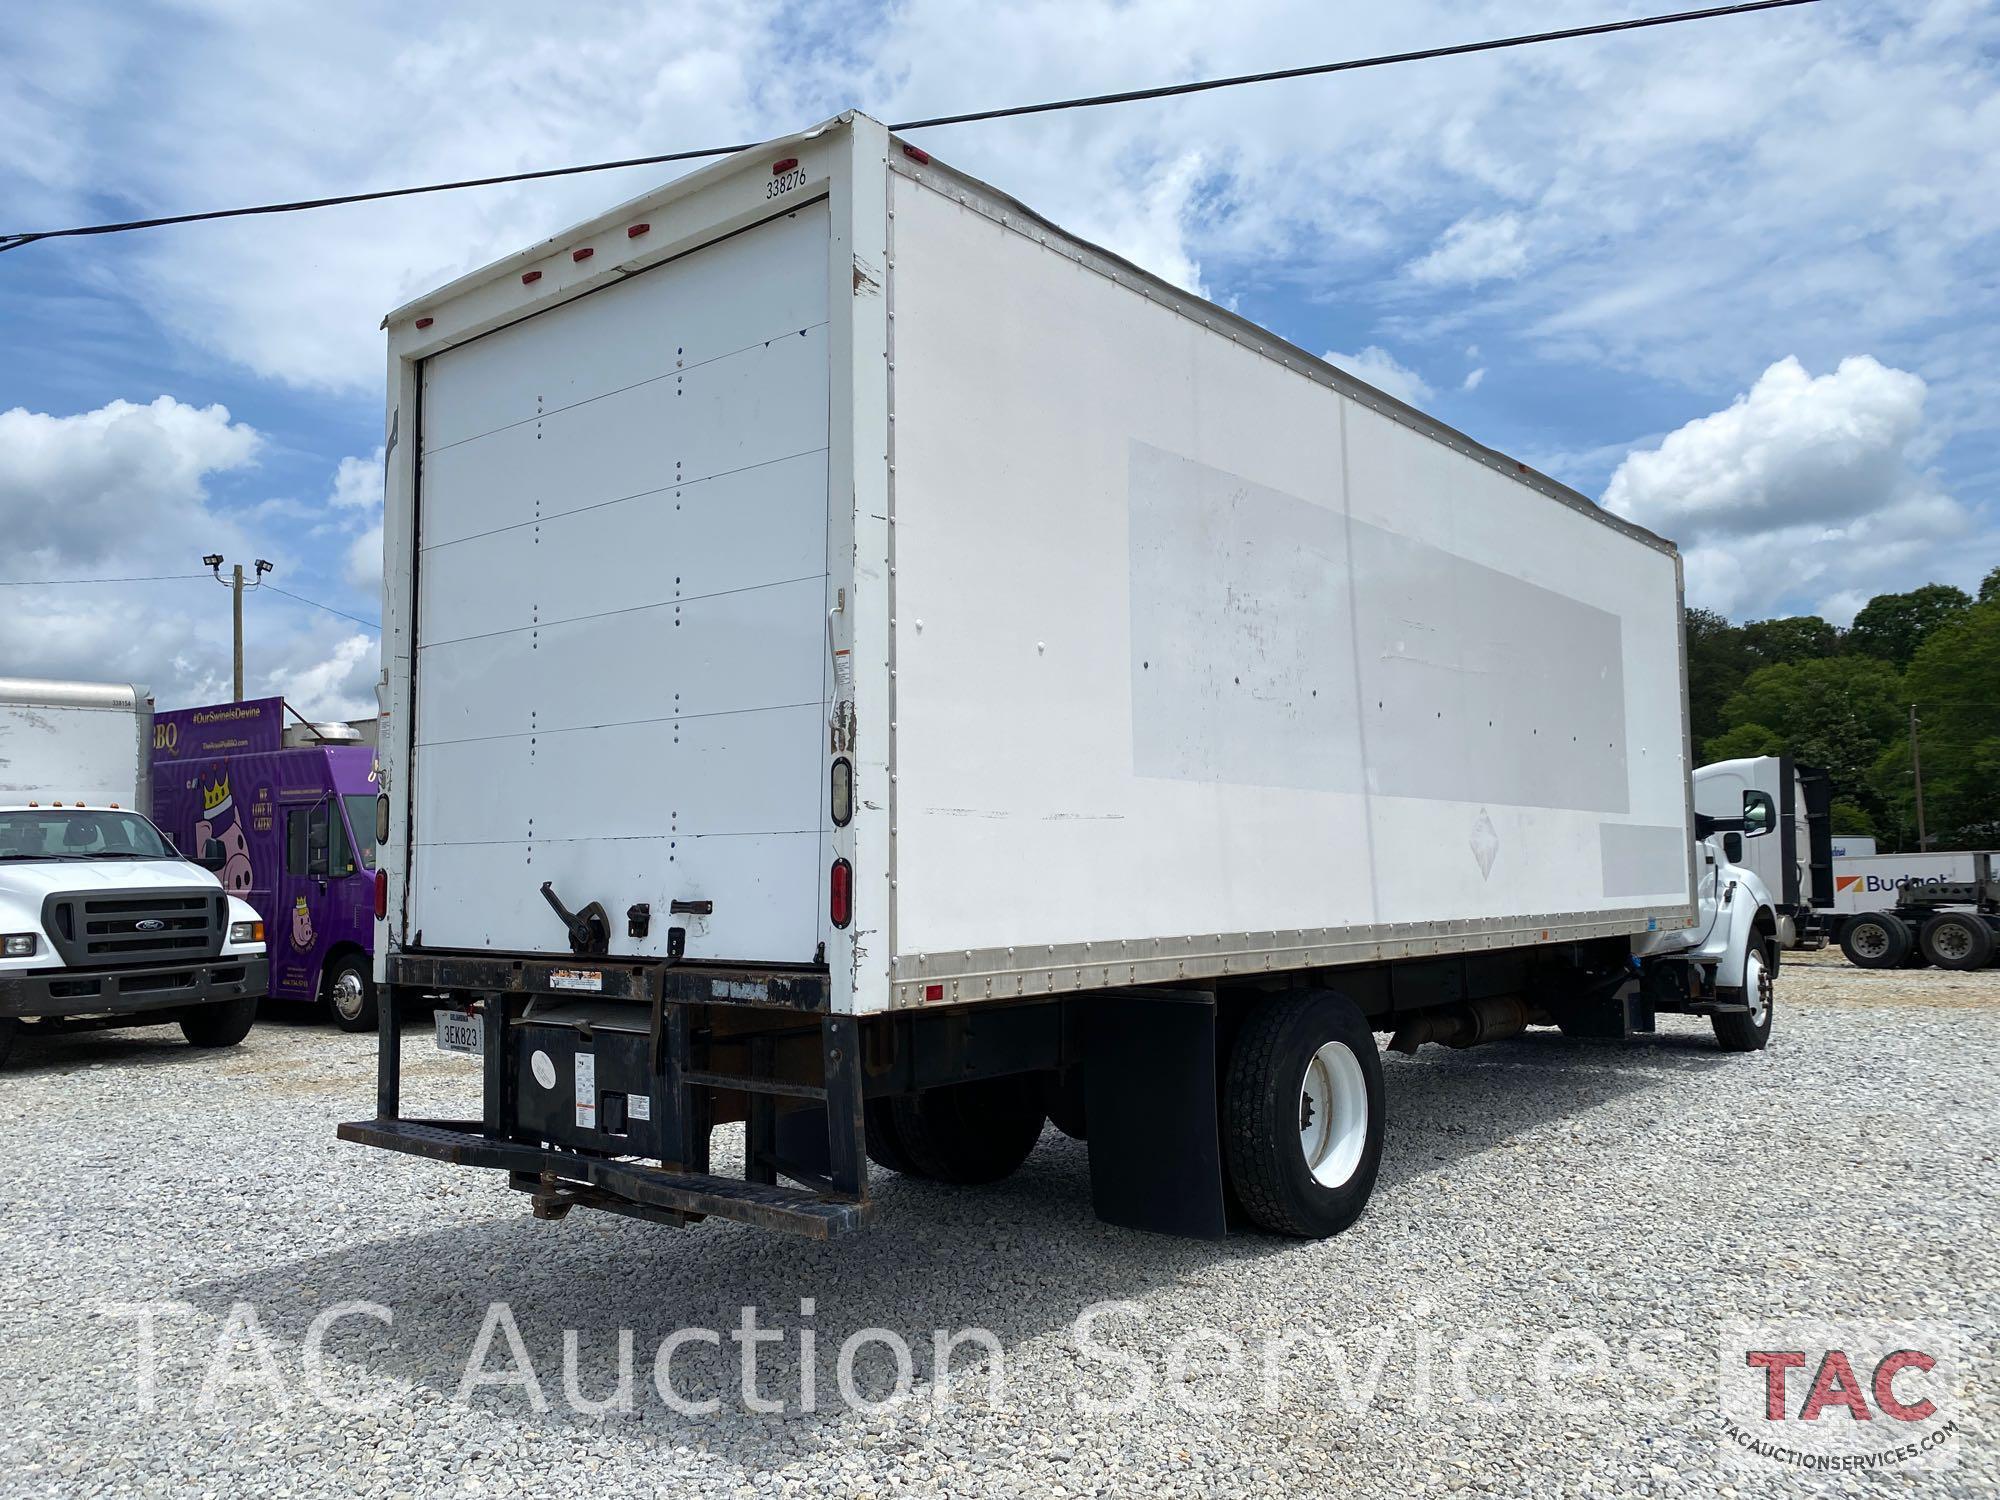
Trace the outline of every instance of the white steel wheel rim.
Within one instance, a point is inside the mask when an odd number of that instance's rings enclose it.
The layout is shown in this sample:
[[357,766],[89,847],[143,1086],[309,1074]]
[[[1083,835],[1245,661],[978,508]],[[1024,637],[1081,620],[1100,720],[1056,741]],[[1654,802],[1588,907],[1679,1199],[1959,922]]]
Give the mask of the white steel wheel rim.
[[360,975],[351,969],[342,972],[336,979],[332,988],[332,998],[335,1009],[345,1017],[352,1018],[360,1016],[365,1000],[365,990]]
[[1857,954],[1871,958],[1884,956],[1890,947],[1887,928],[1876,922],[1869,922],[1858,925],[1852,942]]
[[1771,982],[1767,967],[1761,954],[1753,952],[1747,957],[1745,993],[1749,1004],[1750,1020],[1753,1026],[1761,1026],[1769,1014],[1771,999]]
[[1359,1061],[1347,1044],[1332,1040],[1319,1048],[1307,1064],[1300,1089],[1299,1110],[1300,1142],[1306,1164],[1315,1181],[1323,1187],[1340,1187],[1357,1172],[1366,1143],[1368,1120],[1366,1079]]
[[1962,960],[1968,957],[1972,948],[1971,934],[1962,924],[1955,922],[1939,923],[1931,938],[1932,948],[1942,957],[1953,960]]

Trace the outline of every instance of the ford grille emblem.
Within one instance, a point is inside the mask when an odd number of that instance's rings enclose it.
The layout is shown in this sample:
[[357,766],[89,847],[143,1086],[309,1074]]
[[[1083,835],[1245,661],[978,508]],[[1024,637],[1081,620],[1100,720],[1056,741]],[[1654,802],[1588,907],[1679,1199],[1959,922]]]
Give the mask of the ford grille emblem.
[[136,931],[157,931],[162,929],[167,925],[163,919],[149,919],[138,920],[134,925]]

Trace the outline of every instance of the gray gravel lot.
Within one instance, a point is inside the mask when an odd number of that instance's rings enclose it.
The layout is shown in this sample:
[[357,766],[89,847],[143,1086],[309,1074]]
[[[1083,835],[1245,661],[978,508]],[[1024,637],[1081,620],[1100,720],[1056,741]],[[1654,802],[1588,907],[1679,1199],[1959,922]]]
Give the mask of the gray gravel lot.
[[[22,1041],[0,1081],[0,1202],[0,1494],[1069,1494],[1644,1495],[2000,1492],[1990,1410],[2000,1299],[1995,1157],[2000,1151],[2000,974],[1865,973],[1818,954],[1787,967],[1770,1051],[1725,1058],[1703,1024],[1667,1019],[1655,1043],[1621,1048],[1541,1034],[1468,1052],[1387,1058],[1390,1140],[1375,1203],[1353,1232],[1319,1245],[1242,1235],[1215,1246],[1109,1229],[1091,1219],[1085,1149],[1052,1133],[1018,1176],[992,1189],[947,1190],[880,1174],[877,1226],[824,1246],[713,1222],[682,1233],[596,1213],[540,1225],[497,1178],[337,1143],[333,1125],[372,1108],[372,1042],[279,1014],[232,1054],[198,1054],[166,1031]],[[1722,1466],[1711,1375],[1722,1320],[1908,1317],[1955,1324],[1966,1347],[1968,1430],[1951,1473],[1776,1480]],[[892,1330],[914,1348],[915,1395],[883,1413],[852,1411],[837,1393],[839,1345],[869,1326]],[[652,1389],[651,1358],[674,1329],[734,1330],[746,1305],[783,1338],[760,1351],[760,1392],[783,1412],[746,1409],[734,1343],[685,1343],[671,1365],[677,1399],[720,1401],[713,1413],[676,1412]],[[456,1394],[490,1302],[508,1302],[550,1409],[517,1385]],[[447,1111],[477,1096],[471,1064],[410,1046],[408,1106]],[[932,1331],[977,1328],[997,1339],[1003,1381],[996,1402],[968,1345],[946,1399],[931,1390]],[[1130,1392],[1132,1375],[1088,1357],[1072,1327],[1083,1308],[1107,1300],[1131,1304],[1095,1324],[1095,1342],[1144,1365],[1153,1398],[1124,1414],[1080,1406]],[[620,1329],[632,1331],[637,1375],[630,1413],[579,1414],[564,1395],[564,1330],[576,1334],[578,1385],[593,1400],[613,1390]],[[1375,1399],[1346,1405],[1333,1358],[1303,1345],[1262,1367],[1279,1334],[1325,1335],[1347,1358],[1350,1392],[1383,1354]],[[346,1317],[324,1334],[320,1397],[305,1378],[314,1316],[353,1299],[391,1308],[394,1326]],[[117,1306],[161,1303],[152,1408],[141,1394],[138,1327]],[[1484,1328],[1514,1343],[1469,1365],[1464,1400],[1444,1352]],[[862,1394],[881,1396],[896,1378],[889,1348],[877,1341],[853,1365]],[[214,1370],[254,1377],[261,1344],[288,1397],[245,1383],[201,1391]],[[1247,1351],[1233,1374],[1215,1337],[1176,1363],[1173,1346],[1206,1328]],[[1554,1338],[1561,1360],[1540,1395],[1532,1358]],[[1627,1361],[1635,1335],[1664,1368],[1649,1375]],[[1590,1368],[1581,1336],[1604,1339],[1611,1365]],[[813,1372],[818,1410],[801,1411],[801,1367]],[[512,1367],[503,1333],[484,1365]]]

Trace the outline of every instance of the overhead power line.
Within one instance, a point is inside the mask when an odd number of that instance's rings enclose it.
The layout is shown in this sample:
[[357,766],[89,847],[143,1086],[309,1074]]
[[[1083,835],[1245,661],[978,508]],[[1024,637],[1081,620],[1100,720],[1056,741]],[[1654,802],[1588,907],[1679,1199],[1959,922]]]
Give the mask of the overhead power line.
[[206,578],[208,574],[185,574],[181,575],[153,575],[122,577],[52,579],[32,580],[0,580],[0,586],[13,587],[35,587],[133,583],[159,581],[177,581]]
[[369,620],[297,594],[266,581],[263,586],[271,591],[312,607],[351,621],[372,630],[379,632],[381,628],[378,622]]
[[[1153,100],[1238,87],[1383,67],[1728,17],[1819,3],[1815,0],[1751,0],[1741,3],[1255,73],[930,117],[891,124],[888,128],[898,132]],[[648,165],[659,165],[730,155],[759,144],[748,142],[436,183],[42,231],[0,234],[0,253],[47,239],[109,235],[191,223],[294,212],[480,187],[527,182]]]

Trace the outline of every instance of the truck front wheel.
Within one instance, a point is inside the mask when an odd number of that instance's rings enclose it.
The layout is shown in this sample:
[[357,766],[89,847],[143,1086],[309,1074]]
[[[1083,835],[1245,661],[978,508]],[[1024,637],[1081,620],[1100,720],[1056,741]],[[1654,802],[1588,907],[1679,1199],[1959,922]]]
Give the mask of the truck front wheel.
[[1033,1150],[1045,1123],[1040,1076],[1023,1074],[956,1084],[871,1103],[866,1117],[868,1154],[873,1162],[904,1174],[957,1185],[978,1185],[1002,1180],[1016,1170]]
[[4,1064],[10,1051],[19,1026],[18,1018],[0,1018],[0,1064]]
[[1746,955],[1743,996],[1749,1007],[1748,1013],[1718,1014],[1710,1017],[1719,1047],[1724,1051],[1743,1052],[1762,1050],[1768,1042],[1772,1030],[1778,955],[1776,945],[1759,937]]
[[235,1046],[245,1039],[255,1020],[259,1001],[255,996],[204,1006],[181,1018],[180,1027],[188,1043],[200,1048],[219,1048]]
[[1367,1020],[1349,999],[1327,992],[1311,992],[1267,1000],[1246,1019],[1231,1050],[1224,1090],[1224,1153],[1232,1185],[1247,1215],[1266,1231],[1322,1239],[1346,1228],[1360,1216],[1372,1192],[1382,1151],[1385,1103],[1380,1054]]
[[348,1032],[367,1032],[377,1030],[378,1010],[374,984],[366,959],[350,954],[337,960],[327,968],[323,981],[324,1002],[336,1025]]
[[1899,917],[1887,912],[1870,912],[1851,918],[1842,927],[1839,940],[1841,949],[1850,962],[1858,967],[1888,969],[1902,967],[1912,950],[1912,938],[1908,928]]

